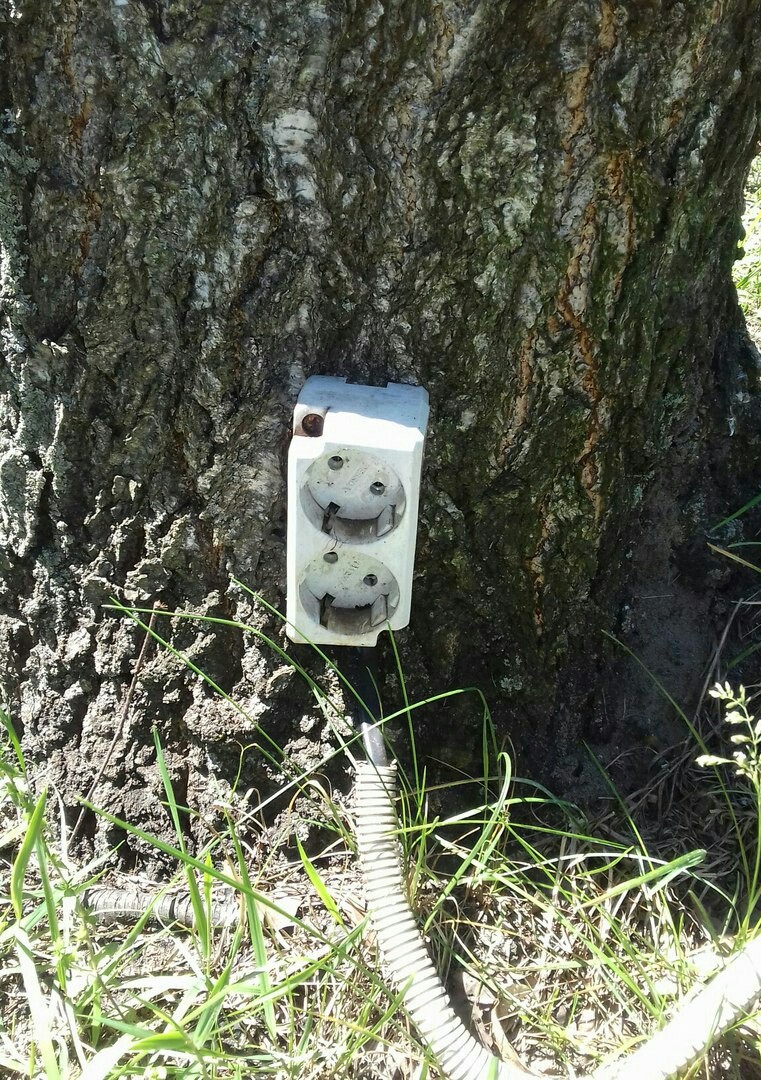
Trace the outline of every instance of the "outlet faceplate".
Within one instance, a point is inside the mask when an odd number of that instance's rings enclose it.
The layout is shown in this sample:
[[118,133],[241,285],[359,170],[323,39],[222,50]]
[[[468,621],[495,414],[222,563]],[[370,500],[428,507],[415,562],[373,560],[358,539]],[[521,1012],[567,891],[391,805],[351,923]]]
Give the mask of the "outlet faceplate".
[[428,416],[428,393],[420,387],[392,383],[384,388],[348,384],[344,378],[315,376],[306,381],[295,409],[288,470],[288,636],[299,643],[308,640],[322,644],[375,645],[379,633],[389,625],[395,630],[408,625],[423,449]]

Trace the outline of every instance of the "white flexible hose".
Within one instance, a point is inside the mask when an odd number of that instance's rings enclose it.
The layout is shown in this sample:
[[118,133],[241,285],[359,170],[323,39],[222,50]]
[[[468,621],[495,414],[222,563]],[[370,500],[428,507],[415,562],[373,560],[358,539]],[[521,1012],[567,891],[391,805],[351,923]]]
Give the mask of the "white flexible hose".
[[379,766],[364,762],[357,765],[356,798],[356,832],[360,864],[364,877],[367,902],[380,949],[395,987],[405,991],[405,1006],[448,1080],[524,1080],[528,1074],[522,1069],[500,1061],[476,1041],[455,1014],[422,939],[406,899],[396,836],[397,822],[393,804],[396,776],[395,766]]
[[[365,883],[367,903],[381,952],[394,986],[405,993],[405,1006],[448,1080],[522,1080],[539,1075],[496,1058],[475,1040],[455,1014],[422,939],[406,899],[397,834],[398,826],[394,807],[396,768],[364,762],[358,763],[355,793],[356,832],[359,858]],[[670,1080],[700,1057],[721,1034],[748,1013],[761,991],[761,936],[747,946],[659,1032],[630,1056],[592,1074],[592,1080]]]
[[650,1038],[642,1047],[611,1067],[596,1074],[599,1080],[643,1080],[649,1078],[668,1080],[705,1053],[724,1031],[753,1011],[753,1005],[761,990],[761,936],[744,947],[712,981],[686,1002],[666,1026]]

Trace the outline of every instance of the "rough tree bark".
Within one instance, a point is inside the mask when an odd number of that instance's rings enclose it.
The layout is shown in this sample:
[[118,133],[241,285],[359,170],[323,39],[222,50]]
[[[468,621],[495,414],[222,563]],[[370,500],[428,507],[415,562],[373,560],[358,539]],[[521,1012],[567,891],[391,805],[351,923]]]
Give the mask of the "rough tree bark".
[[[669,653],[659,629],[672,625],[672,673],[702,661],[710,622],[700,536],[756,466],[751,435],[758,411],[752,355],[740,348],[730,269],[738,241],[742,186],[758,137],[761,35],[757,0],[268,0],[47,0],[17,0],[5,10],[1,97],[2,365],[0,372],[0,660],[3,686],[31,759],[71,798],[86,791],[112,737],[142,635],[103,608],[111,597],[252,621],[282,640],[282,629],[229,583],[232,574],[283,607],[284,463],[292,402],[309,373],[336,373],[361,382],[416,381],[430,389],[433,422],[427,451],[413,623],[399,641],[415,694],[476,682],[487,692],[499,731],[534,750],[530,766],[547,777],[587,738],[607,738],[620,702],[606,677],[605,629]],[[101,781],[96,801],[155,829],[160,802],[149,726],[158,723],[181,798],[207,812],[237,773],[240,747],[257,741],[254,727],[187,674],[172,656],[154,651],[143,668],[115,760]],[[172,642],[221,684],[293,755],[316,759],[331,735],[317,726],[305,689],[267,649],[239,635],[171,623]],[[478,715],[420,716],[421,740],[435,736],[435,756],[464,762],[480,736]],[[244,754],[241,789],[274,783],[255,750]],[[675,558],[681,575],[658,610],[635,596],[659,592]]]

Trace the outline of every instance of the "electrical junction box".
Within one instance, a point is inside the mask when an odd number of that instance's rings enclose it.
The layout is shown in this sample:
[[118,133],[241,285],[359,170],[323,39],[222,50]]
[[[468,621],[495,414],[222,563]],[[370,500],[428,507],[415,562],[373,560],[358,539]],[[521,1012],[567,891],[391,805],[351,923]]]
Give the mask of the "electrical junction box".
[[313,376],[303,386],[295,409],[288,465],[287,634],[294,642],[362,646],[375,646],[379,633],[389,626],[395,631],[409,623],[423,449],[429,409],[427,391],[421,387],[390,383],[385,388],[347,383],[343,377]]

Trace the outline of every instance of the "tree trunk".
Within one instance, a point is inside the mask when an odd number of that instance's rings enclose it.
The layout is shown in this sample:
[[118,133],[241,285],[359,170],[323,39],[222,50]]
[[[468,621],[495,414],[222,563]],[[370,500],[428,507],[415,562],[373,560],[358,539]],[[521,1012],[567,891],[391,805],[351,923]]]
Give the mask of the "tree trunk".
[[[526,746],[528,766],[545,779],[579,761],[580,736],[618,746],[623,708],[616,654],[602,630],[623,636],[678,693],[697,680],[711,640],[703,530],[734,507],[730,503],[756,468],[757,370],[739,344],[731,279],[743,186],[758,136],[761,24],[756,0],[18,0],[4,17],[0,395],[1,677],[29,756],[66,795],[86,794],[111,742],[116,752],[101,778],[94,801],[157,830],[159,791],[150,726],[157,724],[180,799],[211,816],[226,797],[244,747],[263,742],[256,721],[295,761],[315,761],[332,741],[316,724],[311,698],[274,652],[249,635],[158,617],[173,646],[190,657],[245,709],[244,717],[192,676],[172,654],[147,652],[123,725],[120,718],[143,634],[104,606],[112,598],[250,622],[285,644],[282,626],[230,581],[232,575],[284,608],[285,488],[283,471],[293,401],[308,374],[340,374],[356,382],[416,381],[430,390],[433,422],[426,452],[412,624],[398,639],[413,697],[477,683],[486,693],[500,735]],[[420,743],[438,758],[466,766],[480,740],[480,716],[474,705],[418,712]],[[254,748],[243,752],[241,790],[276,784],[275,772]],[[629,700],[635,745],[653,733]]]

